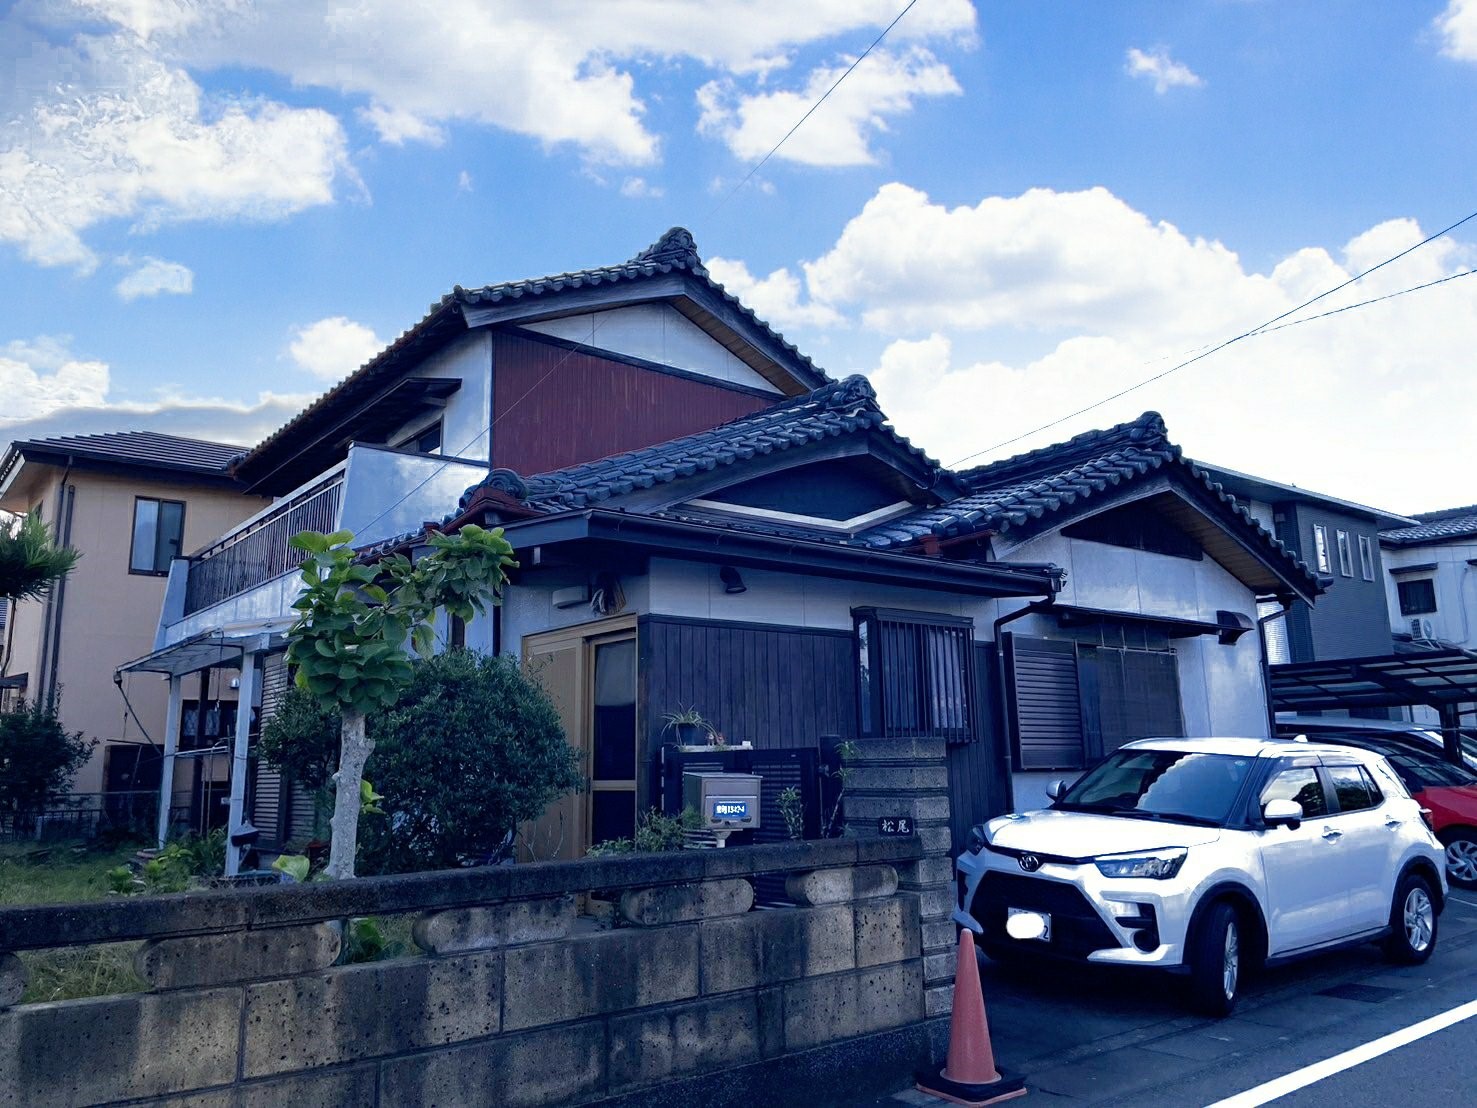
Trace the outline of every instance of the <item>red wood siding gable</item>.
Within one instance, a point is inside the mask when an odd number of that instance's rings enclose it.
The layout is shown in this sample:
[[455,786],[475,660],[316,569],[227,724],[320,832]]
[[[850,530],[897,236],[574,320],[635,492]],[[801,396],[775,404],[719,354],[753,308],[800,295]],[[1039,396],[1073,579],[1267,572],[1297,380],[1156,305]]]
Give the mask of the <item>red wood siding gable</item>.
[[511,335],[496,335],[493,350],[493,465],[525,474],[536,474],[644,447],[700,431],[767,407],[772,401],[713,382],[699,381]]

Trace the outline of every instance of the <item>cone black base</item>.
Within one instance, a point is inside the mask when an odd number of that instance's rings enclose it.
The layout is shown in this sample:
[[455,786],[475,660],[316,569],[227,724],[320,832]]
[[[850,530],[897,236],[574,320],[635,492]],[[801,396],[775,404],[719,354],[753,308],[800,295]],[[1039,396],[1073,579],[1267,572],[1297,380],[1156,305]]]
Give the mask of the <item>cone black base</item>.
[[943,1075],[944,1063],[915,1072],[916,1087],[921,1091],[955,1103],[976,1108],[1025,1095],[1027,1091],[1023,1077],[1011,1074],[997,1066],[996,1070],[1000,1075],[999,1080],[991,1083],[963,1083],[951,1080]]

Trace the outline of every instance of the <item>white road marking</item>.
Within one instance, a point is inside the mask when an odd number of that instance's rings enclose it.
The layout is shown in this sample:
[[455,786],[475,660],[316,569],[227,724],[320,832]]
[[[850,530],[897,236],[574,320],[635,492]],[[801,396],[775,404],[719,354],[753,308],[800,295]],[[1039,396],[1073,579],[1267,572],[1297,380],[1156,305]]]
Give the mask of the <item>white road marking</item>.
[[1255,1108],[1361,1064],[1477,1015],[1477,999],[1427,1019],[1213,1104],[1207,1108]]
[[1477,908],[1477,901],[1472,901],[1459,897],[1448,894],[1447,899],[1464,905],[1470,907]]

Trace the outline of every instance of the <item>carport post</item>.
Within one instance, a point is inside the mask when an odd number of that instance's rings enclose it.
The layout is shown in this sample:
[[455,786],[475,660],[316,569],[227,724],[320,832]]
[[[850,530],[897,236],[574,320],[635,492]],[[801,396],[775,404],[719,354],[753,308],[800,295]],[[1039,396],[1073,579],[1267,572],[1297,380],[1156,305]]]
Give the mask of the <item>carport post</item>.
[[157,845],[163,849],[168,834],[172,804],[174,772],[181,724],[181,714],[182,676],[170,675],[168,679],[168,693],[161,774],[159,810],[157,829]]
[[1455,704],[1441,704],[1439,708],[1446,759],[1456,765],[1464,765],[1460,731],[1460,713],[1459,706]]
[[235,845],[234,841],[244,824],[244,813],[251,718],[258,680],[256,650],[243,650],[237,704],[235,737],[230,779],[230,793],[225,872],[227,876],[235,876],[239,871],[243,847]]

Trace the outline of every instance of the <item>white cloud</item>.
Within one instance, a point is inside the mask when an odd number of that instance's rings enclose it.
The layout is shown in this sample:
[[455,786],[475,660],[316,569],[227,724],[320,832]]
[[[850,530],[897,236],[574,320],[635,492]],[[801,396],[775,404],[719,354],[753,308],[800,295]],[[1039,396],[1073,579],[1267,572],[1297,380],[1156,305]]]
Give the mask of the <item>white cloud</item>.
[[633,199],[656,198],[662,197],[665,192],[664,188],[650,184],[645,178],[637,176],[625,178],[619,190],[622,196]]
[[1157,47],[1147,52],[1136,48],[1131,48],[1127,51],[1125,69],[1129,75],[1146,79],[1152,82],[1157,94],[1163,95],[1174,87],[1199,87],[1204,84],[1204,80],[1183,64],[1170,58],[1166,48]]
[[[888,131],[888,118],[909,112],[920,97],[961,94],[961,89],[948,67],[922,46],[899,53],[879,49],[867,57],[827,100],[824,108],[805,121],[793,140],[781,147],[775,157],[809,165],[844,166],[871,164],[876,160],[870,144],[874,135]],[[852,60],[847,59],[835,65],[814,69],[800,89],[743,93],[733,79],[709,82],[698,89],[699,132],[723,140],[736,157],[748,161],[765,156],[843,73]]]
[[1442,52],[1448,56],[1464,61],[1477,61],[1477,0],[1450,0],[1446,8],[1436,20],[1435,25],[1442,38]]
[[326,318],[297,328],[288,349],[289,353],[298,366],[314,376],[326,380],[337,381],[360,367],[383,348],[385,343],[368,327],[342,316]]
[[193,292],[194,273],[182,264],[147,256],[139,265],[121,279],[115,287],[117,294],[127,302],[142,297],[152,297],[164,293],[184,295]]
[[[1225,244],[1189,236],[1132,208],[1102,188],[1067,194],[1041,189],[950,209],[901,184],[881,188],[823,255],[800,266],[804,281],[766,278],[780,317],[788,310],[829,311],[831,346],[844,345],[852,365],[870,366],[881,400],[901,432],[947,463],[1015,437],[1171,368],[1188,356],[1264,322],[1421,240],[1425,232],[1410,218],[1385,221],[1338,245],[1311,244],[1289,252],[1265,272],[1250,271]],[[1466,279],[1237,343],[1165,378],[979,459],[1009,455],[1158,409],[1190,456],[1398,511],[1413,511],[1472,501],[1477,442],[1466,427],[1477,398],[1469,351],[1477,347],[1477,278]],[[1324,312],[1473,267],[1477,247],[1445,239],[1437,241],[1299,314]],[[724,261],[719,276],[740,292],[753,280],[740,263]]]
[[828,327],[840,324],[844,318],[833,307],[815,302],[802,302],[800,279],[786,268],[777,269],[762,279],[755,278],[742,261],[713,257],[705,263],[713,279],[738,298],[762,319],[781,330],[800,327]]
[[105,362],[73,358],[64,339],[48,336],[42,336],[29,342],[13,341],[0,348],[0,394],[5,397],[5,419],[32,419],[45,416],[65,407],[102,403],[109,387],[109,368]]
[[457,180],[457,192],[462,192],[469,193],[474,191],[473,179],[469,172],[464,169],[459,172]]
[[334,181],[347,170],[344,135],[335,117],[318,109],[297,109],[264,99],[208,98],[184,70],[162,60],[129,31],[106,36],[79,33],[62,46],[35,40],[0,100],[0,241],[16,245],[27,258],[44,265],[71,265],[90,272],[98,260],[81,236],[103,221],[127,219],[143,230],[168,221],[235,219],[274,220],[333,200]]

